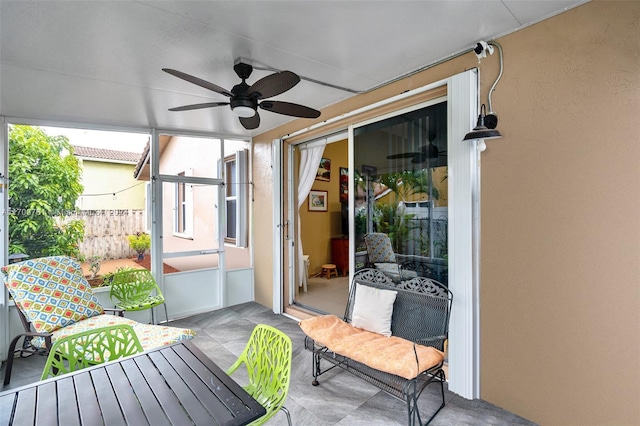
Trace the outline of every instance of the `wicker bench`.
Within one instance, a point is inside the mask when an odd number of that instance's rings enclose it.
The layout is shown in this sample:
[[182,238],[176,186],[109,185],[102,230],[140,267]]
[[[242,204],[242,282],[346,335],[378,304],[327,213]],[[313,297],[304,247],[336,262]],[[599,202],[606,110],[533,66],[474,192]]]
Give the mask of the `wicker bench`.
[[[300,325],[305,334],[305,348],[313,352],[312,361],[313,385],[317,387],[319,376],[335,367],[339,367],[373,384],[390,394],[407,402],[408,425],[423,424],[417,402],[424,389],[431,383],[439,383],[442,402],[424,424],[428,424],[445,405],[444,390],[445,375],[443,371],[444,356],[452,298],[451,292],[442,284],[420,276],[397,284],[377,269],[363,269],[355,273],[344,318],[340,319],[331,314],[301,321]],[[354,319],[361,320],[361,309],[356,307],[358,289],[362,293],[358,303],[362,304],[363,295],[378,291],[396,292],[392,307],[390,337],[353,326]],[[380,316],[384,318],[384,309],[376,302],[373,311],[380,310]],[[320,363],[323,359],[327,364],[323,368]]]

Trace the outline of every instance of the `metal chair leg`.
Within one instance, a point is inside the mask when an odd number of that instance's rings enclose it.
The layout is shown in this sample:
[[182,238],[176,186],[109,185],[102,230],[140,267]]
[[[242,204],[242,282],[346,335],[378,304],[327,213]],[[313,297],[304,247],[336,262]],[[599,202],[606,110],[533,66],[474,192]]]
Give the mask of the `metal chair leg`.
[[5,368],[3,385],[5,386],[9,384],[11,376],[13,361],[15,354],[15,348],[18,341],[21,337],[25,336],[21,334],[13,338],[9,346],[9,348]]
[[280,407],[280,410],[284,411],[285,415],[286,413],[288,424],[290,426],[292,426],[292,422],[289,410],[285,407],[284,406]]

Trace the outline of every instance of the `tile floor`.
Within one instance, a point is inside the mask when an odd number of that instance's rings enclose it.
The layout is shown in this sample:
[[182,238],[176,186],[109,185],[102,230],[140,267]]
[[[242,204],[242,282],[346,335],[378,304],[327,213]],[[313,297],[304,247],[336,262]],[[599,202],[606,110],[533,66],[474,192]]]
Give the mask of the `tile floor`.
[[[252,302],[175,321],[174,325],[193,328],[198,334],[193,341],[224,370],[230,366],[241,352],[256,324],[263,323],[277,327],[291,337],[294,346],[292,378],[286,405],[291,413],[294,425],[307,426],[375,426],[406,425],[406,407],[404,403],[348,373],[336,369],[320,377],[320,386],[311,387],[311,353],[304,349],[304,336],[295,320],[281,315],[276,315],[264,306]],[[446,396],[447,404],[434,420],[432,425],[534,425],[527,420],[480,400],[469,401],[447,391]],[[16,360],[10,387],[16,387],[39,379],[44,363],[44,357],[34,356],[29,358]],[[420,397],[420,408],[427,412],[432,406],[431,394],[437,390],[433,386]],[[279,413],[268,423],[275,426],[287,424],[285,414]],[[242,384],[243,374],[234,374],[234,378]]]

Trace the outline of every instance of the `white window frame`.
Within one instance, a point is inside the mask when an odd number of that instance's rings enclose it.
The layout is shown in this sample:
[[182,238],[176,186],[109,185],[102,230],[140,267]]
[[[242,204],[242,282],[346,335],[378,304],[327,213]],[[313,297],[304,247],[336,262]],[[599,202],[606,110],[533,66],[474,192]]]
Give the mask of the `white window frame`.
[[[229,156],[225,157],[223,165],[225,185],[228,189],[231,185],[235,185],[235,195],[228,195],[225,189],[225,198],[226,218],[228,219],[231,215],[235,216],[235,238],[228,237],[228,229],[225,228],[225,236],[224,240],[225,244],[243,248],[248,246],[248,150],[242,149]],[[227,176],[227,164],[235,162],[235,171],[234,176]],[[235,211],[229,211],[227,202],[235,199]]]
[[[190,239],[193,238],[193,186],[190,184],[182,182],[175,182],[175,189],[174,221],[173,236]],[[189,168],[182,172],[178,173],[178,176],[191,177],[193,176],[193,170]],[[184,197],[184,203],[181,199],[180,194],[180,188],[183,187]],[[182,217],[184,223],[184,229],[180,229],[180,221]],[[181,210],[183,212],[182,216],[180,214]]]

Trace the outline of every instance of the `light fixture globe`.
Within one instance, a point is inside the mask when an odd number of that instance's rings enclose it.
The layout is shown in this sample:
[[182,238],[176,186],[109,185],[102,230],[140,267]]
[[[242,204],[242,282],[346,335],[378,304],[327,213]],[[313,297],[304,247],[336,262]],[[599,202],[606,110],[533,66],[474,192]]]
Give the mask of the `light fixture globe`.
[[250,98],[241,96],[235,98],[230,101],[230,105],[232,110],[235,115],[241,118],[248,118],[252,117],[256,114],[257,102],[255,99]]
[[236,116],[243,118],[247,118],[252,117],[254,116],[256,112],[253,108],[246,106],[237,106],[231,109]]

